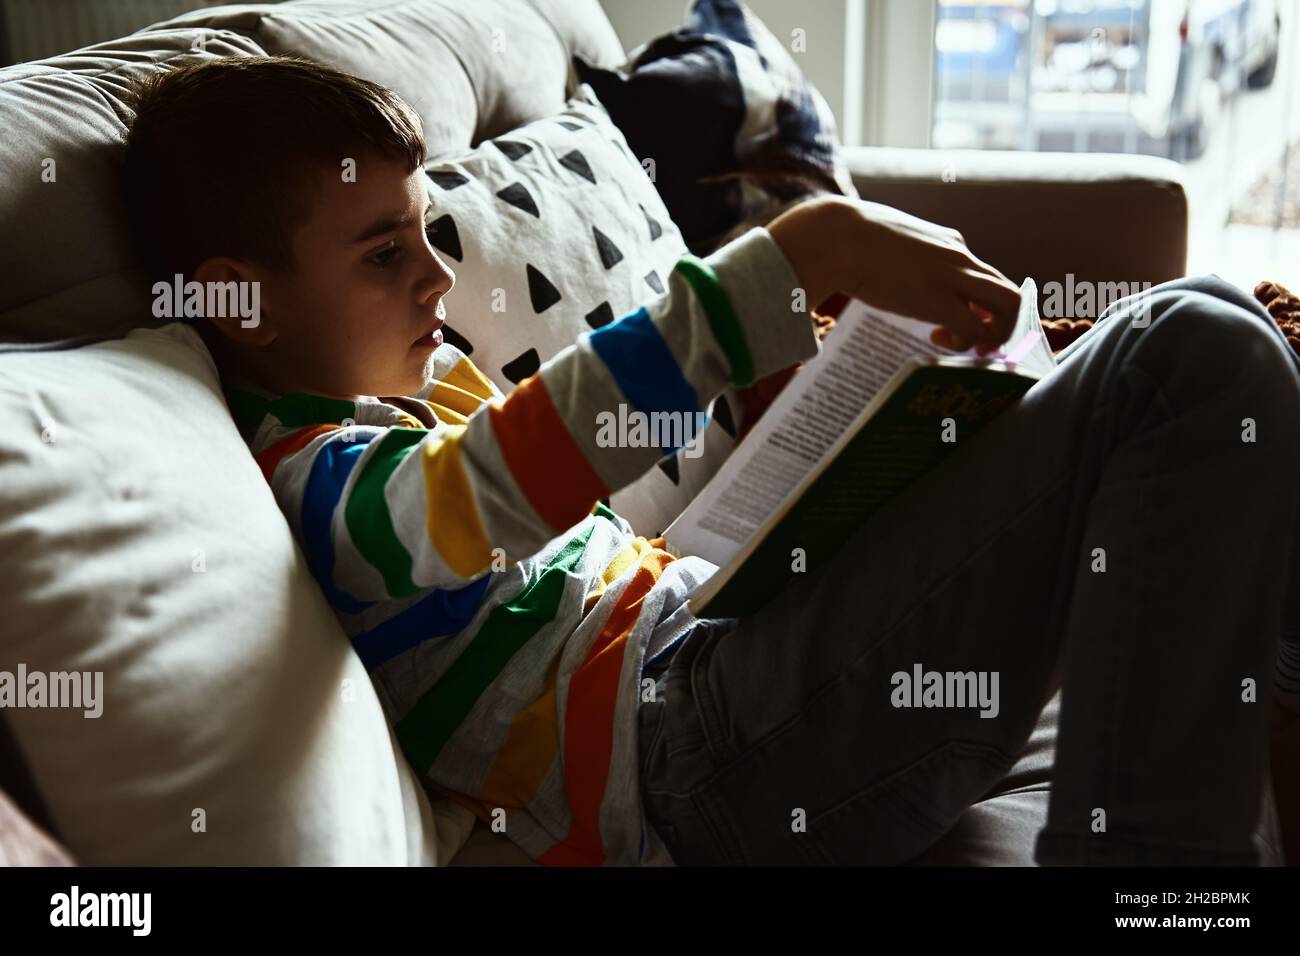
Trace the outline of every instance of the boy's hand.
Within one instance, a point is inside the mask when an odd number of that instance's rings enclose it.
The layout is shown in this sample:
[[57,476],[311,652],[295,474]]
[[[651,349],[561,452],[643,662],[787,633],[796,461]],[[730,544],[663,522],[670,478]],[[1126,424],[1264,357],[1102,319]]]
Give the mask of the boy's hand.
[[994,350],[1008,339],[1014,326],[1020,302],[1019,289],[999,271],[973,256],[959,233],[880,204],[829,196],[806,201],[778,216],[766,227],[802,282],[809,304],[818,304],[835,292],[842,292],[877,308],[938,324],[931,337],[936,345],[961,352],[975,345],[980,355]]

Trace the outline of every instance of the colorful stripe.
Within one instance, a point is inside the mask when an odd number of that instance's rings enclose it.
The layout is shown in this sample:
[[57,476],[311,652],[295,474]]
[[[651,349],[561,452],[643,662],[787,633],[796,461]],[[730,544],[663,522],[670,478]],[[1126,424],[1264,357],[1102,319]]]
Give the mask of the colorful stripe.
[[420,601],[376,626],[353,637],[354,648],[368,671],[373,671],[389,660],[429,640],[458,633],[467,625],[482,604],[492,575],[490,571],[468,586],[457,590],[436,589]]
[[357,462],[375,436],[374,432],[351,432],[324,443],[315,456],[303,494],[300,517],[304,548],[309,566],[331,606],[344,613],[357,614],[371,606],[374,602],[363,602],[338,588],[334,581],[336,555],[333,534],[333,518],[347,481]]
[[716,340],[731,363],[731,383],[742,387],[751,384],[755,378],[753,358],[748,346],[743,328],[715,271],[704,261],[688,255],[679,260],[674,270],[685,278],[706,313]]
[[476,577],[491,565],[492,557],[491,548],[462,459],[462,441],[465,431],[465,425],[449,425],[444,429],[441,441],[427,444],[423,450],[423,467],[426,508],[426,532],[430,541],[449,568],[462,578]]
[[373,453],[367,460],[353,486],[345,507],[345,520],[348,531],[358,551],[383,577],[388,596],[396,598],[407,596],[420,590],[412,581],[412,557],[395,532],[385,493],[388,479],[414,447],[430,433],[426,430],[394,426],[387,429]]
[[474,638],[452,665],[430,689],[422,694],[408,713],[397,722],[395,729],[400,745],[413,767],[422,775],[427,773],[482,694],[488,689],[516,653],[539,631],[555,618],[568,581],[580,563],[592,532],[590,526],[570,540],[525,589],[512,600],[493,609]]
[[233,419],[241,432],[250,438],[267,414],[272,400],[241,389],[230,387],[223,391]]
[[267,482],[271,483],[275,469],[284,458],[300,450],[316,437],[339,429],[339,425],[327,424],[313,427],[306,427],[289,435],[260,452],[255,458]]
[[644,557],[653,546],[644,536],[637,536],[611,560],[593,589],[588,595],[584,603],[584,617],[603,595],[608,586],[612,584],[625,572]]
[[[557,719],[556,678],[559,662],[558,656],[548,675],[544,691],[537,699],[514,717],[505,743],[497,754],[480,790],[481,798],[491,806],[523,807],[531,803],[544,782],[559,750]],[[639,537],[611,560],[602,573],[597,587],[584,602],[584,615],[614,581],[644,555],[646,539]],[[605,513],[614,514],[601,503]]]
[[636,409],[647,414],[664,411],[692,415],[700,410],[700,402],[696,391],[684,377],[679,364],[644,307],[588,335],[590,345],[607,367],[621,392]]
[[502,402],[493,402],[489,406],[494,433],[503,457],[516,483],[538,515],[557,533],[569,528],[591,512],[593,502],[610,493],[572,436],[547,391],[542,374],[527,378]]
[[467,418],[484,402],[498,395],[488,378],[466,357],[462,357],[443,378],[435,382],[426,399],[437,411],[440,406]]
[[515,715],[507,736],[480,788],[480,799],[491,807],[518,808],[527,807],[541,789],[559,752],[558,723],[557,677],[561,659],[558,654],[548,670],[544,688],[538,698]]
[[234,419],[241,430],[253,431],[268,414],[274,416],[282,426],[293,428],[323,423],[339,424],[356,417],[356,406],[354,402],[305,393],[292,393],[272,399],[241,389],[232,387],[226,389],[224,394]]
[[589,865],[602,863],[604,854],[600,830],[600,814],[613,756],[615,717],[628,636],[637,622],[643,601],[674,557],[665,551],[651,549],[643,558],[588,652],[583,664],[570,680],[564,722],[564,767],[567,798],[571,814],[571,827],[566,837],[537,859],[547,865]]

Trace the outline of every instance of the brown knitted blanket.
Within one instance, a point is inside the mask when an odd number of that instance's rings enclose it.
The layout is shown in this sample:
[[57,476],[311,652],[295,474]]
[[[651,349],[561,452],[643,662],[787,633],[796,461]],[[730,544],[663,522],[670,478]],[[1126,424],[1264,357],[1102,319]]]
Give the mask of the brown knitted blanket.
[[[1276,282],[1262,281],[1254,288],[1254,296],[1268,311],[1287,339],[1295,353],[1300,357],[1300,298]],[[1043,323],[1046,336],[1053,352],[1058,353],[1093,326],[1093,321],[1086,319],[1044,319]]]
[[1263,280],[1254,288],[1254,296],[1267,310],[1286,337],[1295,353],[1300,356],[1300,298],[1278,283]]

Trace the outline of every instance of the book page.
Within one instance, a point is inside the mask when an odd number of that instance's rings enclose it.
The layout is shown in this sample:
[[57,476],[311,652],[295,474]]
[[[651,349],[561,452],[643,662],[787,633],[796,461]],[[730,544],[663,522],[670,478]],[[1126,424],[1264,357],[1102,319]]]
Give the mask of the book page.
[[[792,558],[798,552],[810,572],[829,560],[871,515],[924,474],[936,468],[959,446],[1042,378],[1024,367],[1013,369],[1006,362],[966,356],[907,360],[841,439],[731,561],[690,592],[691,613],[738,618],[756,613],[791,581]],[[957,424],[953,438],[945,438],[939,424],[945,417]]]
[[921,355],[952,354],[929,342],[929,332],[934,326],[902,319],[852,301],[847,305],[816,356],[806,362],[713,479],[665,532],[665,537],[679,552],[699,555],[721,566],[731,559],[819,461],[906,360]]
[[[960,354],[935,345],[929,338],[936,325],[875,309],[851,299],[822,345],[819,354],[805,363],[711,481],[663,533],[676,553],[699,555],[722,567],[735,557],[905,362],[912,358]],[[1032,358],[1039,364],[1047,344],[1037,314],[1037,291],[1030,279],[1025,281],[1018,324],[1006,347],[1033,345]],[[1031,332],[1042,340],[1041,345],[1026,337]]]
[[1001,349],[987,356],[1007,361],[1009,365],[1024,368],[1042,377],[1048,376],[1057,367],[1058,362],[1050,347],[1038,308],[1038,292],[1036,284],[1032,278],[1026,278],[1021,286],[1021,304],[1016,324],[1008,340]]

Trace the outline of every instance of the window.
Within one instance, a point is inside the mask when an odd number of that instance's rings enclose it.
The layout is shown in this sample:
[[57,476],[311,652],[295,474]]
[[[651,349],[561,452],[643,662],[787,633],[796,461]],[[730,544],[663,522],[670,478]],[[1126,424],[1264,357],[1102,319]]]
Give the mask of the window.
[[1189,272],[1216,272],[1246,288],[1265,277],[1300,287],[1300,14],[1298,0],[939,0],[934,32],[935,66],[932,141],[936,148],[1023,149],[1053,151],[1146,153],[1183,163],[1191,208]]

